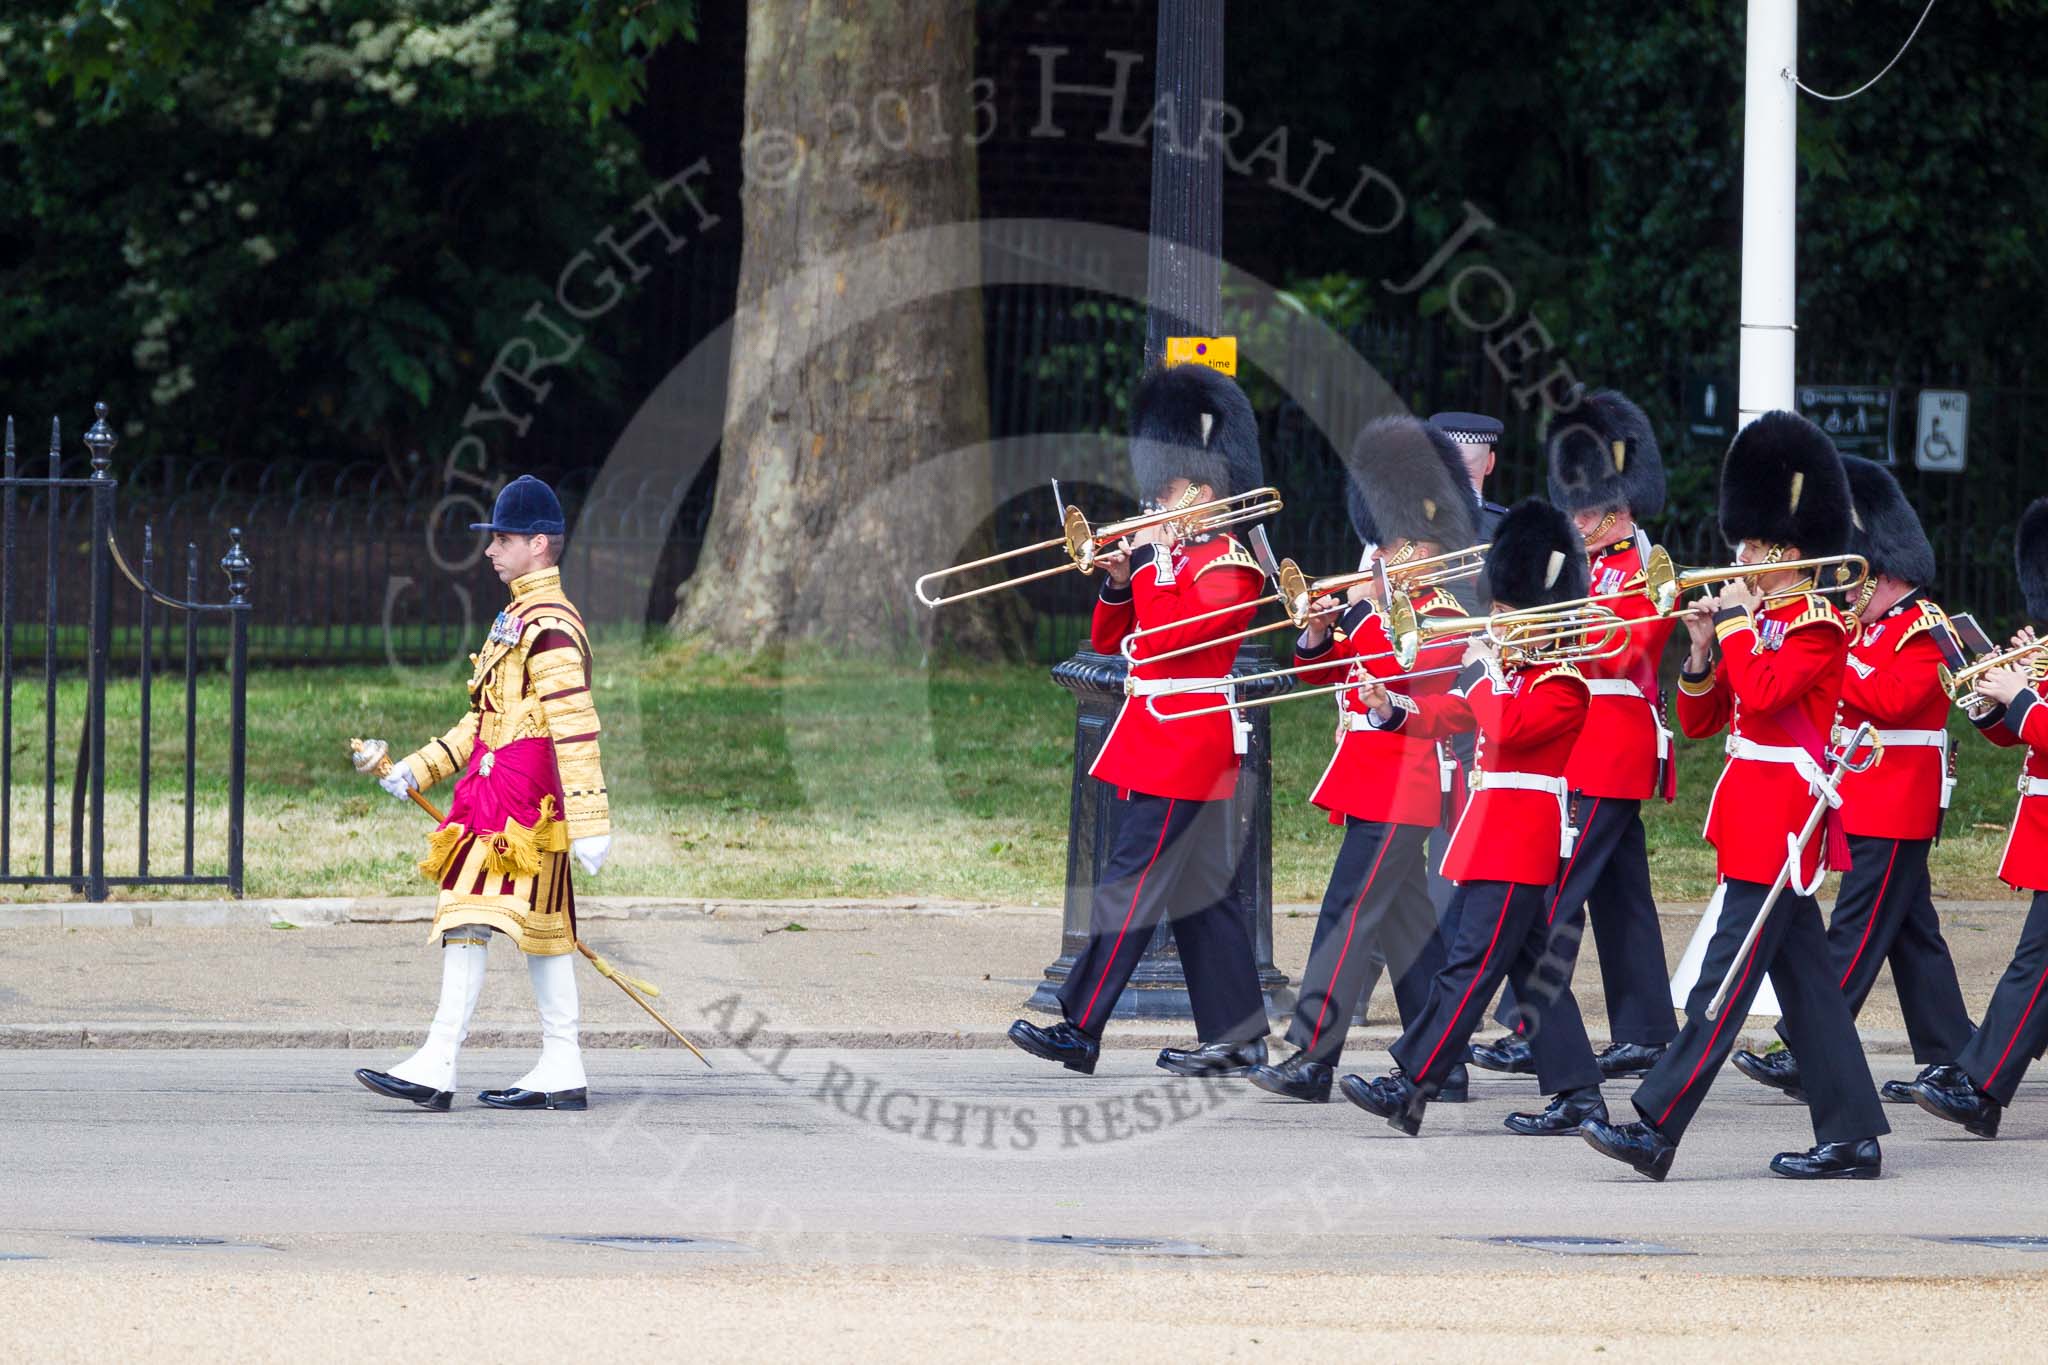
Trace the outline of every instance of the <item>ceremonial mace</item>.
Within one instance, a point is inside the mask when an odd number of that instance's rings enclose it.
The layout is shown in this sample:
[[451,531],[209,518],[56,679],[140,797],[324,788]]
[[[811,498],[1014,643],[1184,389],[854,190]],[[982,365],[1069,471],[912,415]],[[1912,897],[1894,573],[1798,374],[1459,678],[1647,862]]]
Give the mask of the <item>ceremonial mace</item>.
[[[586,957],[601,975],[615,983],[649,1015],[709,1069],[712,1065],[700,1050],[643,997],[660,995],[659,987],[644,980],[627,976],[576,937],[573,941],[577,950]],[[352,764],[357,771],[380,778],[387,775],[393,765],[385,740],[350,740]],[[447,818],[414,787],[408,785],[406,794],[439,825]]]

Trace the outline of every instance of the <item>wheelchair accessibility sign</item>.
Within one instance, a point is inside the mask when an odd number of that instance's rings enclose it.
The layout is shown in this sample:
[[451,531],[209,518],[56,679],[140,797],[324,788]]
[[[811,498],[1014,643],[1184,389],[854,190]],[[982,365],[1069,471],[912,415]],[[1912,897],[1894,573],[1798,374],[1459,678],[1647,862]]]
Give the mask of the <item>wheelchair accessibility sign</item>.
[[1918,403],[1918,428],[1915,449],[1915,464],[1921,471],[1960,472],[1965,468],[1969,400],[1967,392],[1927,389],[1920,392]]

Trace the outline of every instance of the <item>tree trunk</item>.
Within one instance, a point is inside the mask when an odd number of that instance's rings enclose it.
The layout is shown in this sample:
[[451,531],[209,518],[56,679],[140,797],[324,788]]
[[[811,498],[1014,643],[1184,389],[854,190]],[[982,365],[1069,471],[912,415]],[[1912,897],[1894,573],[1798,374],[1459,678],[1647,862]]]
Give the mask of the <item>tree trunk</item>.
[[[753,0],[748,9],[746,112],[749,175],[742,193],[744,240],[728,394],[713,514],[695,575],[679,588],[672,630],[748,656],[799,638],[859,651],[901,651],[924,643],[932,615],[911,596],[918,574],[986,551],[993,485],[987,456],[973,449],[987,438],[987,407],[979,293],[973,288],[923,296],[936,275],[979,280],[979,247],[960,240],[942,272],[915,258],[884,260],[892,236],[976,219],[978,196],[972,103],[973,0]],[[939,614],[949,638],[978,652],[1012,652],[1021,645],[1021,610],[1010,593]]]

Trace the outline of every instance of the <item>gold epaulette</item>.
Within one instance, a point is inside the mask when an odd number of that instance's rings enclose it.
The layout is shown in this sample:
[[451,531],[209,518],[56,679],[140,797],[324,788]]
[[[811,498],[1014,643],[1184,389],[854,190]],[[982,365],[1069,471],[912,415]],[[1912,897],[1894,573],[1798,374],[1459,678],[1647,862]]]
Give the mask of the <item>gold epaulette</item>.
[[1920,615],[1898,637],[1893,644],[1895,652],[1903,648],[1906,643],[1919,634],[1931,632],[1939,627],[1945,628],[1950,624],[1942,608],[1930,601],[1921,598],[1918,603],[1921,609]]
[[1828,598],[1816,593],[1808,593],[1803,596],[1805,605],[1800,615],[1787,622],[1785,627],[1788,632],[1807,625],[1824,622],[1847,634],[1848,626],[1842,614]]
[[1442,592],[1436,592],[1428,602],[1417,609],[1421,615],[1461,616],[1466,614],[1463,607],[1454,597]]
[[1530,686],[1533,687],[1553,677],[1562,676],[1578,681],[1583,685],[1585,681],[1583,674],[1572,663],[1553,663],[1530,680]]
[[1196,570],[1195,579],[1199,580],[1202,575],[1213,569],[1221,567],[1236,567],[1248,569],[1260,576],[1264,577],[1264,570],[1257,560],[1233,541],[1230,549],[1222,555],[1205,563]]

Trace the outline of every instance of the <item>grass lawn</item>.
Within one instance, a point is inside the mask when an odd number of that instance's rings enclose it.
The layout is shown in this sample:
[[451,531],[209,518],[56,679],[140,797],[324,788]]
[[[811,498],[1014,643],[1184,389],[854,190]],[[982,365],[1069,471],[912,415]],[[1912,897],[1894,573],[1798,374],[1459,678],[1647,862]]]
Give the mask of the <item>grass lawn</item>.
[[[688,897],[929,896],[1056,904],[1062,895],[1073,716],[1072,700],[1039,667],[936,664],[930,668],[798,658],[774,668],[744,668],[671,646],[615,640],[599,644],[598,698],[616,830],[612,862],[587,891]],[[345,756],[351,735],[386,737],[402,753],[442,730],[460,714],[459,679],[452,673],[357,669],[258,670],[249,687],[248,895],[426,894],[411,865],[424,849],[425,816],[353,772]],[[1275,707],[1274,887],[1279,900],[1319,899],[1339,837],[1305,798],[1329,758],[1331,708],[1321,699]],[[2013,807],[2018,755],[1987,746],[1958,717],[1962,778],[1933,870],[1938,895],[2005,897],[1993,875]],[[1681,743],[1680,801],[1648,807],[1649,836],[1659,895],[1701,899],[1712,887],[1712,855],[1699,838],[1706,800],[1723,759],[1719,743]],[[11,805],[13,870],[40,870],[42,845],[43,718],[40,680],[15,687]],[[138,689],[131,677],[109,690],[109,871],[136,870]],[[182,858],[182,692],[156,692],[151,863],[175,869]],[[200,691],[196,869],[223,869],[226,684],[211,677]],[[74,678],[61,684],[58,712],[59,861],[68,847],[68,797],[83,690]]]

